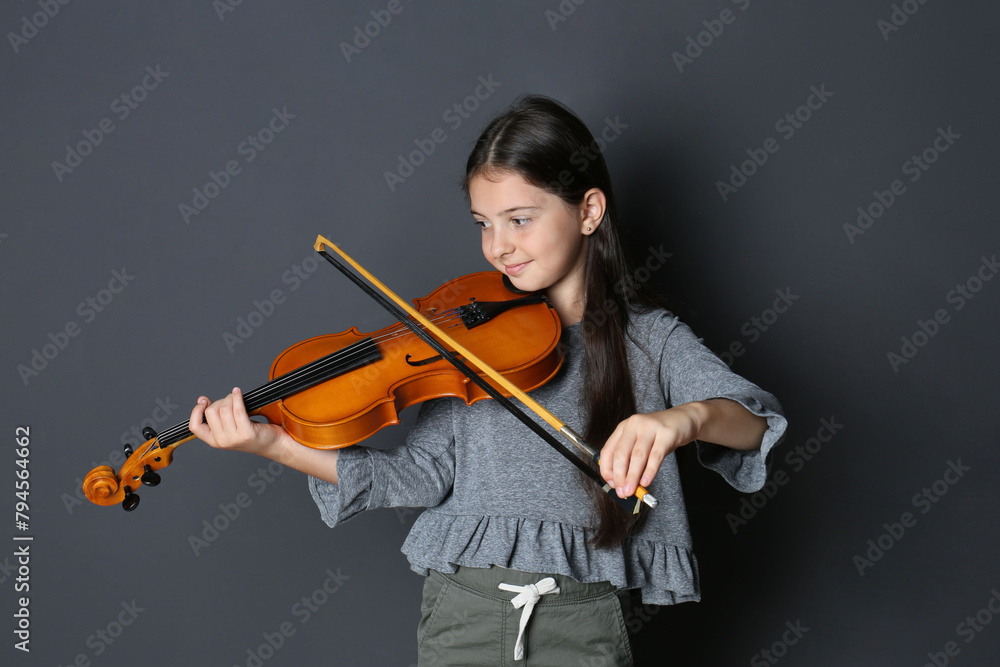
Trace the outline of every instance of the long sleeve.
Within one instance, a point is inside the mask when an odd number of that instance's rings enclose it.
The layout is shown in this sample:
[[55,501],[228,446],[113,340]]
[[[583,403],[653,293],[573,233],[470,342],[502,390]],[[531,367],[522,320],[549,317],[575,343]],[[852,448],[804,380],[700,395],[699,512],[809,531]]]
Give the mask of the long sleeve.
[[451,491],[455,474],[455,444],[453,435],[450,399],[427,401],[422,405],[415,425],[409,434],[405,445],[389,450],[381,450],[358,445],[342,450],[337,462],[339,485],[309,477],[309,489],[324,522],[332,527],[367,509],[395,507],[431,507],[439,504]]
[[742,451],[706,442],[696,442],[698,459],[705,467],[717,471],[735,488],[743,492],[757,491],[765,484],[767,471],[766,463],[768,453],[781,438],[787,427],[787,422],[775,397],[732,371],[694,335],[690,328],[668,313],[663,313],[650,329],[650,344],[655,344],[663,336],[659,369],[661,388],[669,406],[716,398],[725,398],[738,402],[755,415],[764,417],[769,425],[759,450]]

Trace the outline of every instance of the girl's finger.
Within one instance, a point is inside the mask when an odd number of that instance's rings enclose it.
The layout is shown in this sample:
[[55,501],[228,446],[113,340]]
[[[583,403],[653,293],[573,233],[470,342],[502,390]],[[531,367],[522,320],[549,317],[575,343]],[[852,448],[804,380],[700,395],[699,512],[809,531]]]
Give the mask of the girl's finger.
[[636,443],[636,435],[631,429],[625,428],[620,438],[613,457],[613,475],[614,485],[617,490],[620,497],[627,497],[624,490],[634,447]]
[[599,461],[600,473],[604,480],[613,486],[614,478],[614,453],[618,445],[623,427],[620,423],[605,444],[600,453]]
[[640,432],[636,437],[629,461],[629,466],[624,479],[623,488],[624,497],[628,497],[634,493],[639,483],[640,476],[644,470],[649,457],[654,440],[654,435],[646,432]]
[[190,432],[200,439],[211,445],[214,443],[211,440],[211,429],[205,421],[205,413],[211,402],[207,397],[201,395],[198,399],[190,415],[188,426]]
[[217,422],[223,434],[227,437],[231,437],[236,432],[235,421],[233,416],[232,401],[231,395],[214,403],[212,407],[215,408],[215,413],[217,418]]
[[236,386],[231,394],[232,402],[232,413],[234,421],[236,427],[241,433],[251,431],[253,425],[246,409],[241,390]]
[[641,477],[638,483],[644,487],[648,487],[656,476],[666,456],[669,452],[669,447],[654,442]]

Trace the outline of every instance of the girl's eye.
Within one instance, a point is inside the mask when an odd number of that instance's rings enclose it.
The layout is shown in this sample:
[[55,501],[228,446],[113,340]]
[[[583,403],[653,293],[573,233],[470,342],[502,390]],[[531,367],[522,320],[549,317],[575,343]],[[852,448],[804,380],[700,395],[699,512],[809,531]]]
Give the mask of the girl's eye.
[[489,228],[490,224],[488,221],[476,219],[474,221],[476,225],[483,229]]
[[521,217],[519,218],[512,218],[511,221],[515,226],[522,226],[530,221],[530,218]]

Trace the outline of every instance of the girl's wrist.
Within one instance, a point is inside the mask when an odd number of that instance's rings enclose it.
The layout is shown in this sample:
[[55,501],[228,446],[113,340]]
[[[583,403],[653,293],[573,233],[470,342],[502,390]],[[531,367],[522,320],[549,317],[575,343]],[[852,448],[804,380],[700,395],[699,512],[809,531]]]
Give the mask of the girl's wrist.
[[678,406],[688,415],[693,427],[693,434],[692,441],[700,439],[709,420],[711,408],[705,401],[695,401]]
[[268,446],[262,454],[265,457],[287,466],[294,457],[296,448],[303,447],[290,436],[286,430],[282,428],[280,434],[276,440]]
[[334,484],[339,482],[337,471],[338,449],[324,449],[312,448],[295,441],[286,431],[282,430],[282,435],[276,443],[273,460],[285,466]]
[[756,416],[738,402],[728,398],[715,398],[690,404],[694,413],[700,415],[696,439],[740,450],[750,450],[760,448],[763,436],[767,429],[767,419]]

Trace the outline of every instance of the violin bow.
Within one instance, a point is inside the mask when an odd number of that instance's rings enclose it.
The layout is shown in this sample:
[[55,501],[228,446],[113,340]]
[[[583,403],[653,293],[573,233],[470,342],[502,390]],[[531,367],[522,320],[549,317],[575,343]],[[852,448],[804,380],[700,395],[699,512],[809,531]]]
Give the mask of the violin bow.
[[[619,498],[616,492],[600,475],[505,396],[446,348],[445,344],[521,402],[592,460],[598,463],[600,454],[578,434],[537,402],[470,351],[445,333],[324,236],[318,234],[314,247],[317,252],[376,301],[488,394],[600,486],[618,504],[631,514],[637,514],[642,502],[652,508],[657,506],[657,499],[640,485],[634,495],[626,498]],[[373,288],[327,252],[330,248],[378,290]]]

